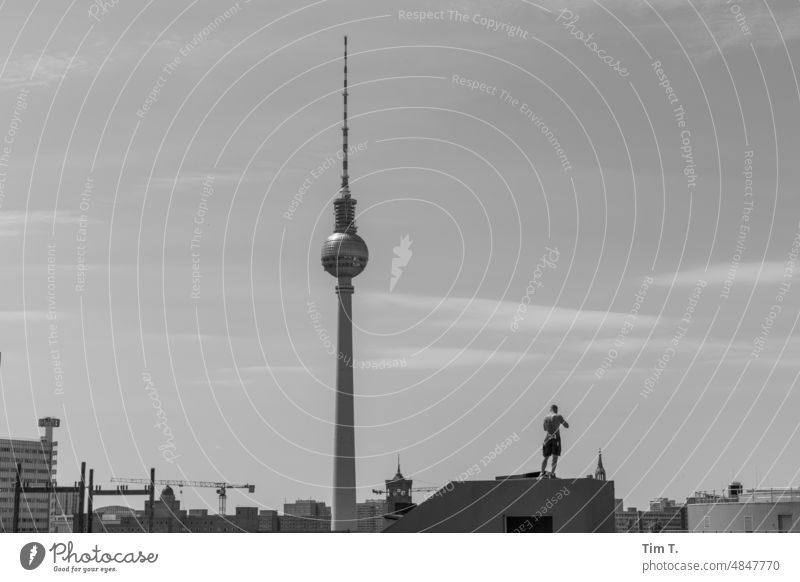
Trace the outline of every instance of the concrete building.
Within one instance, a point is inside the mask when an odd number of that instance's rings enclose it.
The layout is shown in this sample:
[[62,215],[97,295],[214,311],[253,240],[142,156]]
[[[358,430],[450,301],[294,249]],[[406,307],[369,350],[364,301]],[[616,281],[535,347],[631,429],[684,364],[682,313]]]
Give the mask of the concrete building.
[[623,509],[623,499],[615,499],[615,530],[619,533],[653,533],[666,532],[675,533],[687,531],[686,506],[666,498],[658,498],[650,502],[649,510],[641,511],[634,507],[629,507],[627,510]]
[[[58,427],[60,423],[59,419],[49,418],[39,419],[39,426],[45,429],[45,434],[38,439],[18,439],[12,438],[0,439],[0,531],[12,531],[14,493],[17,463],[22,463],[21,480],[30,487],[43,487],[56,479],[57,457],[57,443],[53,438],[53,428]],[[19,532],[30,532],[47,533],[50,528],[50,517],[55,508],[55,497],[46,493],[22,494],[20,501]]]
[[247,532],[259,532],[259,512],[258,507],[241,506],[235,508],[235,524],[241,529]]
[[385,526],[386,521],[384,517],[387,512],[387,504],[385,499],[370,499],[357,504],[357,531],[364,533],[379,533]]
[[134,516],[138,513],[136,509],[127,506],[119,505],[112,505],[110,506],[106,506],[94,509],[94,513],[100,515],[112,515],[120,517],[127,516]]
[[570,479],[540,479],[511,476],[489,481],[473,481],[451,482],[383,530],[388,533],[413,532],[443,532],[447,533],[468,532],[545,533],[556,532],[615,532],[614,497],[614,482],[590,478]]
[[[258,507],[237,507],[234,515],[209,515],[207,509],[198,509],[188,510],[181,509],[181,502],[177,500],[171,487],[166,486],[158,499],[153,502],[153,529],[155,533],[220,533],[257,532],[259,525]],[[95,509],[93,517],[93,531],[109,533],[142,533],[148,530],[150,502],[146,499],[143,510],[135,510],[122,506],[109,506]]]
[[331,508],[324,503],[308,499],[310,500],[298,500],[294,503],[288,503],[284,504],[284,515],[280,517],[280,532],[291,532],[322,533],[331,531]]
[[641,512],[635,507],[623,508],[623,499],[615,499],[615,531],[618,533],[637,533],[641,532],[641,526],[640,522]]
[[280,531],[280,519],[277,510],[261,510],[259,513],[259,517],[258,532],[267,532],[271,533]]
[[733,484],[725,496],[696,494],[687,503],[687,513],[688,531],[693,532],[800,532],[800,488],[778,489],[759,489],[743,491],[740,484]]
[[649,510],[643,513],[640,519],[640,523],[641,531],[654,533],[663,532],[667,532],[674,533],[687,531],[687,516],[685,504],[678,504],[673,500],[665,498],[659,498],[651,501]]
[[73,523],[74,515],[78,513],[79,509],[79,493],[76,491],[60,492],[55,494],[51,513],[50,524],[50,533],[71,533],[73,530]]

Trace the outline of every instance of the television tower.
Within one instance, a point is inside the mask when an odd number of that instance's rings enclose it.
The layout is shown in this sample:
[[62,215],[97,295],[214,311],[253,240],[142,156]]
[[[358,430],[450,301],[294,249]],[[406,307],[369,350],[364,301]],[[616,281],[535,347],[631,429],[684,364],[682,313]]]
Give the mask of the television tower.
[[369,257],[367,245],[361,237],[356,234],[355,215],[356,200],[350,197],[348,166],[347,67],[347,36],[344,40],[344,81],[343,98],[344,110],[342,131],[343,141],[342,150],[343,154],[341,188],[333,203],[335,221],[333,234],[329,236],[323,245],[321,255],[322,266],[328,273],[337,278],[336,293],[338,297],[338,344],[336,382],[333,492],[331,529],[335,532],[356,529],[356,493],[353,384],[352,311],[353,278],[360,274],[366,266]]

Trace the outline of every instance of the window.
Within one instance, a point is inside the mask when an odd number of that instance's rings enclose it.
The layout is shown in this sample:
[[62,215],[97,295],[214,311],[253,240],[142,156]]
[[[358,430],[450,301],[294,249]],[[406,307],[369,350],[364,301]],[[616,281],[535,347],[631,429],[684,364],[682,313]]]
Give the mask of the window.
[[791,531],[792,527],[792,514],[778,514],[778,532],[787,532]]
[[553,516],[515,516],[507,515],[505,518],[505,529],[506,533],[551,533],[554,531],[553,524]]

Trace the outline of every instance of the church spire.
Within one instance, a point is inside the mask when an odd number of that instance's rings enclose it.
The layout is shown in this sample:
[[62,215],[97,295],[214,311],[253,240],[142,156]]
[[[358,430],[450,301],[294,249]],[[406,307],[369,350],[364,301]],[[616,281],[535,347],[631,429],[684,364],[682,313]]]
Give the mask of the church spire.
[[598,451],[598,462],[597,467],[595,473],[595,479],[603,481],[606,481],[606,474],[605,470],[603,466],[602,457],[602,452],[600,448]]

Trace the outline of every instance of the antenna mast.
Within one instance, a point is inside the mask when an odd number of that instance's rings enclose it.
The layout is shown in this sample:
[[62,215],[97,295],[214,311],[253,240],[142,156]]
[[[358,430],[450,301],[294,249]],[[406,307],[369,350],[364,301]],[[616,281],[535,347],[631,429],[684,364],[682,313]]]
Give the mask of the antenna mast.
[[348,161],[348,115],[347,111],[348,89],[347,75],[348,71],[347,66],[347,35],[344,38],[344,73],[343,96],[343,106],[344,104],[342,133],[343,139],[343,156],[342,173],[341,192],[343,197],[350,197],[349,186]]

